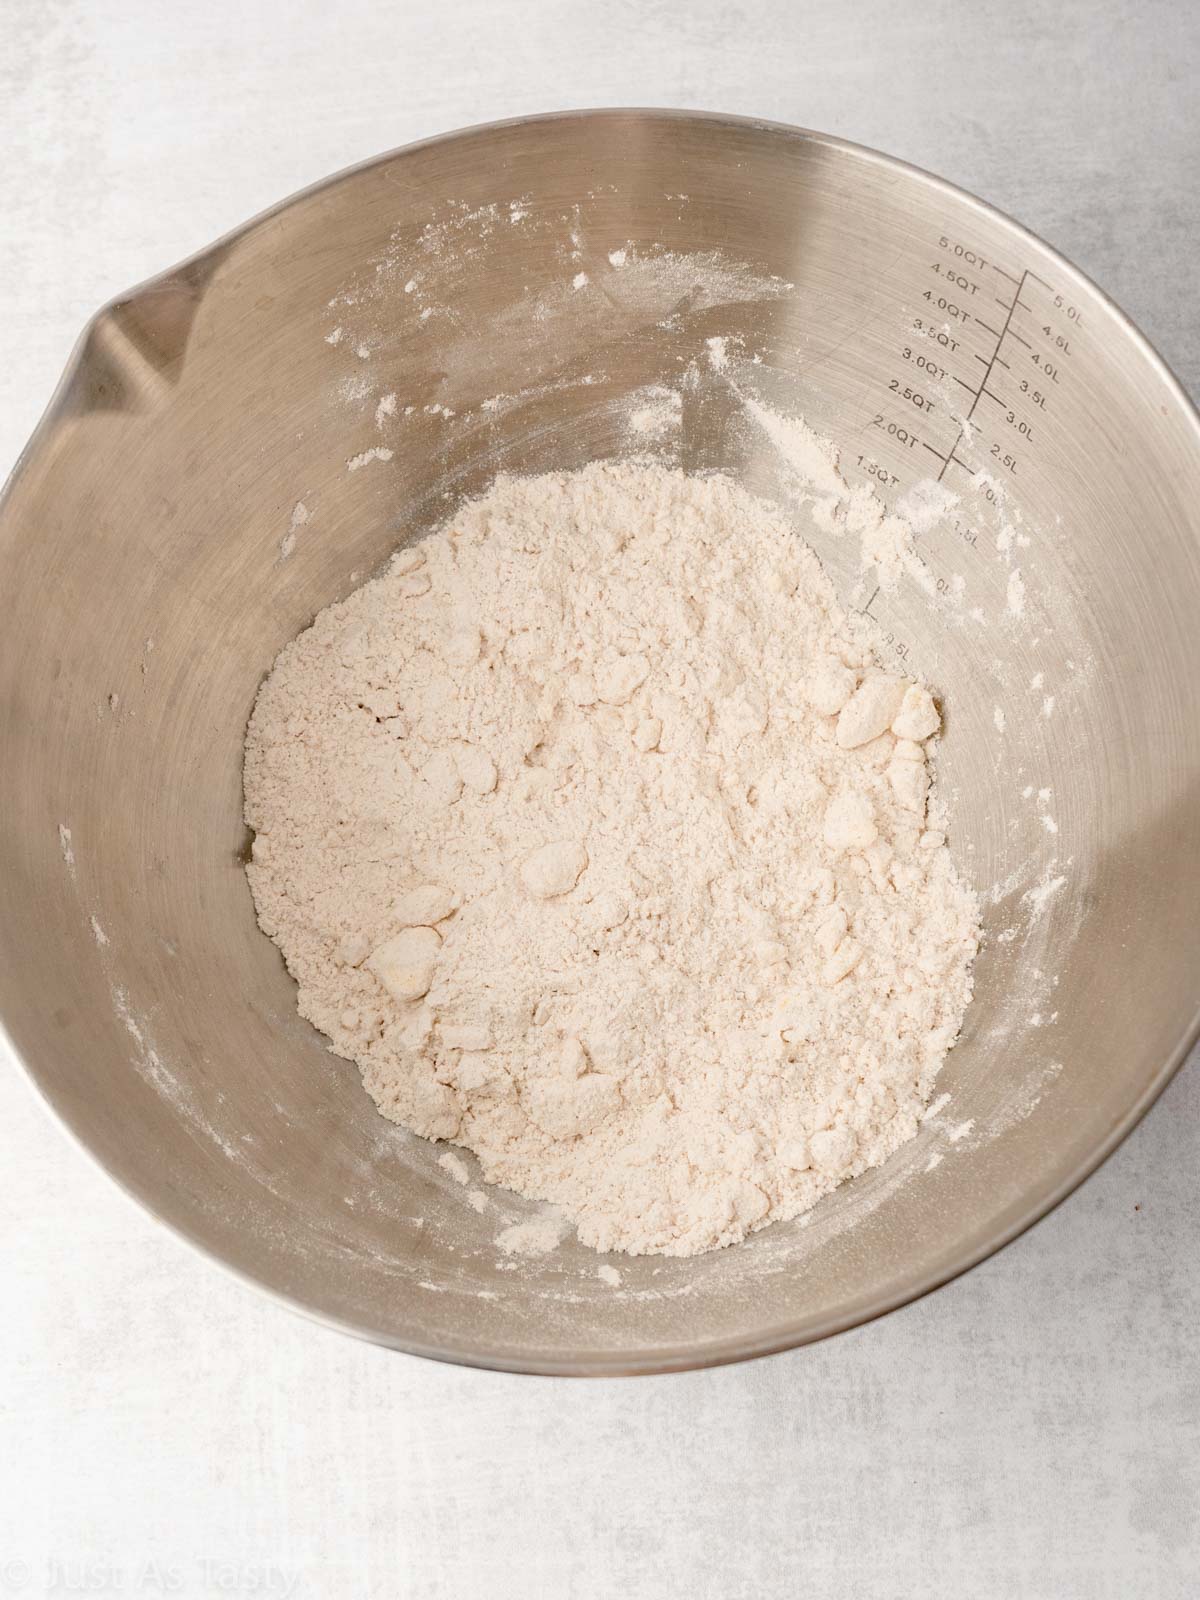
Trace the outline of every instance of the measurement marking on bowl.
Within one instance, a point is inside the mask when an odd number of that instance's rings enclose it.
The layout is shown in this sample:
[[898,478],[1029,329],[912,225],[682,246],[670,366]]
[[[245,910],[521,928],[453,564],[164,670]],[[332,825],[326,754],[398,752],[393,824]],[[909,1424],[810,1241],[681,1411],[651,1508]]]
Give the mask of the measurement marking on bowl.
[[[973,481],[984,504],[999,509],[1008,478],[1020,482],[1031,451],[1042,449],[1044,423],[1053,417],[1057,393],[1068,377],[1075,332],[1083,327],[1082,312],[1029,266],[1012,273],[984,253],[942,233],[931,245],[928,286],[918,292],[918,312],[902,301],[896,353],[905,369],[881,376],[884,400],[877,399],[864,429],[882,434],[873,453],[865,450],[852,462],[891,498],[924,478],[928,456],[937,460],[936,482],[946,481],[953,467]],[[951,381],[970,403],[964,413],[956,411],[945,399]],[[870,616],[881,591],[877,586],[860,609]],[[956,523],[954,531],[974,546],[977,533]],[[938,428],[943,415],[955,429],[953,439]],[[915,412],[928,425],[919,433],[908,413]],[[903,642],[887,639],[904,656]]]
[[[855,466],[890,491],[922,477],[923,452],[940,463],[935,476],[940,483],[954,467],[976,480],[981,473],[995,475],[996,483],[979,485],[984,501],[998,505],[1006,478],[1020,479],[1030,451],[1041,448],[1043,421],[1053,416],[1056,393],[1067,377],[1083,315],[1052,284],[1028,267],[1014,274],[980,252],[942,234],[931,252],[928,287],[918,292],[919,311],[904,308],[897,349],[901,370],[883,375],[883,398],[877,400],[865,427],[882,435],[874,452],[859,454]],[[969,399],[968,409],[959,415],[943,397],[950,382]],[[954,427],[953,437],[939,427],[944,415]],[[918,430],[913,412],[927,424]]]

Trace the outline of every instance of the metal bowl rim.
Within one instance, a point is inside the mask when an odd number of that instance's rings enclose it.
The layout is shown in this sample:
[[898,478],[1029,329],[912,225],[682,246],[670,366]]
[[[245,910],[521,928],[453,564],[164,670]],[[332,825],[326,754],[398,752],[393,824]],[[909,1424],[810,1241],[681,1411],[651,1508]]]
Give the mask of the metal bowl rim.
[[[1145,1116],[1200,1039],[1199,1006],[1188,1027],[1140,1097],[1100,1143],[1054,1190],[1038,1198],[1012,1223],[950,1265],[930,1273],[911,1286],[834,1317],[804,1333],[784,1327],[747,1337],[708,1340],[673,1355],[658,1349],[633,1350],[623,1355],[596,1353],[574,1358],[443,1341],[435,1345],[410,1338],[390,1337],[327,1313],[239,1268],[182,1225],[162,1215],[154,1201],[110,1170],[43,1086],[33,1066],[19,1052],[0,1015],[0,1040],[53,1121],[116,1189],[197,1254],[261,1295],[319,1325],[407,1354],[474,1368],[545,1377],[602,1377],[652,1375],[705,1369],[784,1352],[862,1326],[920,1299],[976,1267],[1043,1219],[1099,1168]],[[298,190],[234,227],[206,246],[104,303],[85,323],[45,409],[0,491],[0,516],[25,465],[50,436],[87,361],[87,344],[94,330],[112,310],[157,291],[181,273],[202,263],[295,205],[361,173],[428,148],[513,127],[634,117],[742,128],[863,159],[912,178],[1009,226],[1020,238],[1045,252],[1065,273],[1099,299],[1167,387],[1190,426],[1200,454],[1200,414],[1171,367],[1139,327],[1103,289],[1058,250],[1007,213],[965,189],[921,167],[862,144],[789,123],[734,114],[655,107],[597,107],[513,117],[468,125],[400,146],[347,167]]]

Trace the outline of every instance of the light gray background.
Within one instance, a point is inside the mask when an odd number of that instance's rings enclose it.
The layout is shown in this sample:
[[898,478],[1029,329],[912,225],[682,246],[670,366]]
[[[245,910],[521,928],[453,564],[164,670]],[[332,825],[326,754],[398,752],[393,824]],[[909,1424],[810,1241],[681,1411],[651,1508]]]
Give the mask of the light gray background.
[[[568,1597],[1051,1600],[1163,1600],[1200,1594],[1200,1272],[1197,1251],[1200,1083],[1194,1059],[1140,1129],[1080,1194],[1002,1255],[921,1304],[825,1345],[741,1368],[656,1380],[571,1384],[453,1370],[382,1352],[305,1324],[224,1278],[132,1210],[50,1125],[8,1062],[0,1073],[0,1210],[5,1242],[0,1348],[0,1593],[282,1593],[333,1600]],[[295,188],[396,144],[475,121],[564,106],[652,104],[732,110],[807,124],[883,148],[952,178],[1021,218],[1081,264],[1135,317],[1193,390],[1200,391],[1200,319],[1197,315],[1200,10],[1189,1],[938,0],[406,0],[205,1],[0,0],[0,472],[32,428],[86,316],[107,297],[171,263]]]

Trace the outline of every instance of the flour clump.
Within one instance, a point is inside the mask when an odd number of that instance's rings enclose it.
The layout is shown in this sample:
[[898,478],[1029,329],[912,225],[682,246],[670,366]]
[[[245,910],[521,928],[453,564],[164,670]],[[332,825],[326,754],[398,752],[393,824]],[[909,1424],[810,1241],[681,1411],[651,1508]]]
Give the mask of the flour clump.
[[280,654],[251,715],[245,758],[246,819],[256,834],[248,873],[262,928],[278,943],[298,984],[298,1008],[353,1062],[383,1114],[425,1136],[475,1151],[484,1179],[557,1204],[596,1249],[684,1255],[731,1243],[771,1221],[793,1217],[912,1138],[969,1000],[979,914],[929,811],[929,744],[941,722],[927,686],[882,666],[868,621],[844,614],[814,555],[782,514],[729,481],[628,462],[535,478],[502,477],[434,534],[398,553],[386,574],[326,610]]

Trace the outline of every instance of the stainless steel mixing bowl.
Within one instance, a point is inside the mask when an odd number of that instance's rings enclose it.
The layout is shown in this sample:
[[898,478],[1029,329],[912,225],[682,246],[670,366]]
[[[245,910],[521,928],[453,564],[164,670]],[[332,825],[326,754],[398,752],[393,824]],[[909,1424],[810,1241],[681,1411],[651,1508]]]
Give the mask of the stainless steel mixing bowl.
[[[492,125],[403,150],[307,191],[95,317],[8,489],[0,522],[2,807],[0,1013],[33,1082],[81,1144],[154,1214],[234,1272],[328,1323],[410,1351],[488,1366],[559,1374],[664,1370],[732,1360],[816,1339],[909,1301],[980,1260],[1045,1212],[1105,1157],[1159,1093],[1196,1033],[1200,972],[1200,436],[1194,411],[1164,365],[1114,305],[1050,248],[973,198],[890,159],[813,134],[730,118],[613,110]],[[988,900],[977,996],[942,1083],[949,1097],[906,1149],[799,1220],[698,1260],[616,1259],[617,1288],[574,1241],[537,1260],[503,1255],[497,1229],[538,1208],[494,1190],[478,1214],[426,1145],[381,1121],[349,1067],[300,1019],[279,953],[257,929],[242,867],[241,738],[257,685],[284,641],[500,468],[543,471],[647,446],[693,470],[724,468],[787,506],[797,503],[795,464],[748,399],[839,440],[844,476],[893,502],[932,477],[961,499],[921,540],[930,583],[872,595],[845,536],[815,542],[849,601],[872,610],[898,657],[924,671],[947,698],[942,782],[954,805],[954,849]],[[636,395],[661,384],[683,395],[677,426],[638,433]]]

